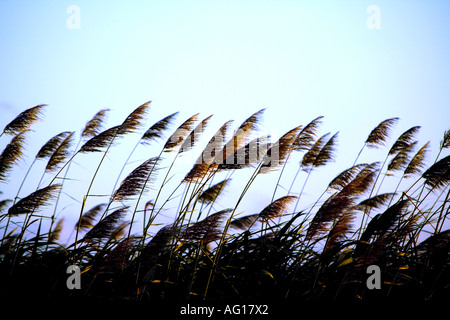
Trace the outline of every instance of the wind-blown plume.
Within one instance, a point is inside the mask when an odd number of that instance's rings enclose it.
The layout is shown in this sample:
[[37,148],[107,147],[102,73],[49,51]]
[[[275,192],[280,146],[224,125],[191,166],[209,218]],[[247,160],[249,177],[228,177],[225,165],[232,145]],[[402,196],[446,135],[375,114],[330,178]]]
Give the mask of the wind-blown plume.
[[80,153],[97,152],[101,152],[103,148],[106,148],[112,144],[117,135],[120,128],[120,126],[114,126],[104,131],[90,139],[81,147],[79,151]]
[[251,166],[257,164],[267,152],[270,147],[269,138],[268,136],[265,136],[254,139],[244,146],[236,150],[235,153],[225,159],[218,167],[219,170],[224,170],[239,169]]
[[180,153],[186,152],[192,149],[205,129],[209,120],[210,120],[213,115],[210,115],[198,124],[195,129],[191,131],[191,132],[186,138],[181,146],[179,150],[179,154]]
[[368,242],[372,236],[382,237],[387,231],[391,230],[395,222],[405,213],[408,208],[409,204],[409,200],[401,200],[387,209],[384,213],[378,214],[370,221],[365,230],[361,236],[360,241],[363,242]]
[[151,101],[148,101],[137,108],[129,115],[119,127],[117,134],[121,135],[134,132],[136,130],[141,126],[141,123],[148,110]]
[[339,191],[341,190],[353,180],[359,172],[367,166],[367,164],[360,164],[352,166],[352,167],[345,170],[338,175],[329,183],[328,188],[329,189],[333,189]]
[[54,228],[50,233],[48,239],[48,241],[49,243],[57,241],[60,237],[63,227],[63,225],[64,219],[60,219]]
[[305,151],[312,147],[314,143],[316,136],[316,132],[322,121],[323,116],[319,116],[313,120],[307,125],[302,129],[296,138],[293,145],[295,151]]
[[300,164],[302,168],[306,171],[311,167],[320,151],[322,149],[326,142],[326,140],[330,134],[331,133],[326,133],[320,137],[304,155]]
[[23,154],[23,147],[25,140],[25,131],[12,138],[11,142],[8,144],[0,155],[0,182],[6,180],[9,175],[9,172],[18,161],[22,158]]
[[217,198],[221,193],[225,187],[231,180],[232,179],[226,179],[222,181],[218,183],[217,183],[206,190],[202,192],[198,199],[200,202],[207,205],[215,201]]
[[143,144],[147,144],[156,139],[161,138],[161,133],[166,130],[171,123],[173,119],[177,116],[178,112],[176,112],[160,120],[151,126],[144,134],[141,139],[141,143]]
[[228,130],[229,126],[232,122],[231,120],[224,123],[221,127],[210,140],[200,156],[196,161],[192,168],[185,177],[183,181],[188,182],[198,181],[202,179],[210,170],[216,168],[221,162],[216,162],[221,155],[220,151],[221,151],[226,140],[226,134]]
[[59,145],[52,154],[49,160],[45,169],[45,172],[51,172],[58,169],[58,167],[61,163],[65,161],[69,153],[68,149],[70,148],[71,141],[72,135],[73,137],[74,132],[70,132]]
[[279,166],[284,164],[288,156],[293,149],[293,143],[298,135],[301,128],[300,126],[289,131],[284,135],[268,149],[262,160],[261,166],[258,173],[267,173],[273,170],[276,170]]
[[386,141],[389,136],[390,129],[396,124],[399,119],[398,117],[394,117],[394,118],[387,119],[381,122],[377,127],[372,130],[367,139],[364,143],[370,148],[376,148],[379,146],[384,146],[385,141]]
[[71,132],[67,131],[58,134],[53,137],[44,144],[38,152],[36,156],[37,159],[40,159],[50,157],[56,150],[60,145],[61,143]]
[[255,224],[255,222],[259,219],[260,215],[259,213],[255,214],[249,215],[239,218],[235,219],[234,220],[230,222],[230,227],[233,228],[242,230],[246,230]]
[[333,154],[335,147],[336,142],[338,133],[334,134],[327,142],[326,140],[329,134],[328,132],[316,141],[316,142],[308,151],[303,157],[301,164],[302,169],[305,171],[309,171],[314,168],[325,165],[333,160]]
[[190,240],[197,241],[208,242],[216,240],[220,237],[221,233],[221,229],[220,227],[227,214],[233,211],[232,209],[224,209],[211,215],[187,228],[182,234],[181,238],[185,240]]
[[395,171],[403,169],[406,167],[410,160],[410,154],[416,146],[417,142],[414,142],[402,148],[390,162],[387,167],[387,171]]
[[353,206],[354,200],[353,198],[348,196],[345,193],[341,192],[334,194],[327,199],[319,209],[311,222],[306,234],[305,240],[308,241],[317,236],[322,234],[327,231],[328,223],[336,219]]
[[331,161],[333,161],[333,154],[335,150],[335,146],[337,141],[338,132],[331,137],[319,152],[316,158],[312,164],[313,167],[317,167],[326,165],[327,164]]
[[384,205],[388,203],[388,201],[396,194],[394,193],[383,193],[367,199],[360,202],[356,207],[356,209],[363,211],[368,207],[373,208],[379,208]]
[[147,267],[153,265],[156,260],[158,254],[164,250],[168,245],[174,234],[173,225],[169,224],[160,229],[147,244],[142,251],[139,257],[139,262]]
[[345,239],[346,234],[350,231],[352,227],[352,223],[355,218],[355,212],[351,209],[342,214],[335,222],[328,235],[325,246],[323,252],[325,254],[329,252],[340,242]]
[[8,213],[9,216],[15,216],[23,214],[30,214],[36,212],[40,208],[44,206],[50,205],[50,202],[54,197],[61,186],[60,184],[54,184],[38,190],[25,197],[9,208]]
[[422,176],[425,180],[426,185],[432,188],[440,188],[444,187],[448,185],[450,181],[450,156],[448,156],[435,163],[428,169],[424,172]]
[[450,130],[446,130],[444,133],[443,139],[440,143],[440,148],[441,150],[445,148],[449,148],[450,146]]
[[43,108],[47,106],[46,104],[42,104],[28,109],[20,113],[18,116],[5,126],[2,134],[4,133],[12,135],[16,135],[28,130],[32,124],[39,120],[43,110]]
[[194,124],[197,119],[198,115],[198,113],[189,118],[175,130],[166,142],[164,146],[164,150],[165,152],[169,152],[173,151],[176,147],[183,143],[185,139],[190,133]]
[[96,205],[89,210],[81,216],[81,220],[80,218],[75,225],[75,229],[84,230],[88,229],[93,227],[93,223],[95,218],[99,213],[103,211],[103,208],[107,205],[104,203]]
[[232,140],[234,144],[234,151],[242,147],[247,143],[248,139],[253,131],[257,130],[260,119],[265,110],[265,108],[254,113],[241,124],[234,134]]
[[122,182],[118,189],[114,193],[112,197],[112,201],[119,201],[128,200],[132,197],[138,195],[147,184],[149,174],[153,169],[157,162],[157,156],[147,160],[131,172]]
[[263,221],[267,221],[287,213],[287,207],[297,199],[297,197],[295,196],[284,196],[274,201],[262,210],[259,214],[259,220]]
[[1,200],[0,203],[0,215],[3,212],[4,208],[8,207],[11,202],[14,202],[10,199],[4,199],[6,200]]
[[106,256],[101,264],[101,269],[109,271],[120,271],[124,269],[127,265],[128,260],[130,255],[132,251],[131,249],[136,242],[136,237],[127,237],[120,241]]
[[392,155],[404,149],[409,147],[413,142],[414,137],[421,127],[419,126],[414,126],[403,133],[395,142],[389,151],[388,155]]
[[415,249],[418,253],[419,257],[423,260],[423,265],[425,265],[429,268],[433,266],[433,265],[448,266],[448,252],[450,244],[450,229],[443,231],[432,235],[419,244]]
[[116,210],[101,220],[91,229],[87,232],[83,239],[84,240],[96,239],[101,238],[110,237],[112,233],[115,229],[117,227],[118,223],[123,217],[128,207],[123,207]]
[[107,113],[111,110],[107,109],[102,109],[96,113],[92,119],[87,122],[83,130],[82,129],[81,137],[84,138],[91,138],[99,134],[103,123],[105,120]]
[[367,165],[355,176],[355,178],[346,185],[341,191],[342,194],[347,196],[352,197],[363,194],[365,192],[370,188],[375,181],[379,170],[379,162],[375,162]]
[[428,152],[429,148],[430,142],[427,142],[413,157],[407,166],[404,172],[405,177],[407,177],[411,176],[415,174],[419,174],[425,166],[424,160],[427,152]]
[[220,153],[217,154],[214,162],[219,165],[231,160],[233,156],[237,153],[239,149],[243,150],[242,149],[249,139],[251,135],[257,128],[260,118],[263,113],[265,109],[262,109],[252,115],[244,121],[234,133],[230,140],[224,145]]

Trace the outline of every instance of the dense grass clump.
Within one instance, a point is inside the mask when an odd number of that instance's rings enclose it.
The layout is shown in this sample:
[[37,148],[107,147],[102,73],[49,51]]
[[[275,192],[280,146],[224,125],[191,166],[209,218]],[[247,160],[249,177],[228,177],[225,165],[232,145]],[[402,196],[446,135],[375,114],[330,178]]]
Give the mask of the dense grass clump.
[[[66,298],[168,301],[192,300],[223,301],[230,299],[244,299],[248,301],[420,301],[445,299],[450,294],[450,231],[448,227],[450,200],[450,156],[444,154],[450,146],[450,133],[445,132],[434,162],[430,160],[430,143],[421,144],[415,139],[420,127],[416,126],[401,134],[391,145],[388,141],[399,118],[387,119],[371,130],[352,166],[331,178],[326,190],[306,207],[300,200],[307,190],[307,178],[334,160],[339,133],[319,135],[323,116],[292,129],[274,141],[260,133],[259,126],[264,109],[254,113],[232,132],[231,121],[224,122],[212,137],[203,137],[212,116],[201,119],[196,113],[173,128],[177,113],[171,114],[146,128],[144,124],[150,105],[149,101],[135,109],[121,124],[103,129],[108,109],[100,110],[80,131],[78,144],[74,146],[76,132],[58,132],[42,146],[24,175],[16,169],[24,167],[25,141],[36,133],[29,130],[40,117],[46,105],[40,105],[23,112],[8,124],[1,134],[5,147],[0,156],[0,187],[4,194],[11,194],[12,181],[22,179],[12,198],[0,200],[0,269],[1,297],[23,296],[53,299]],[[266,207],[259,212],[248,212],[243,206],[249,190],[261,175],[273,175],[274,185],[266,187],[273,193],[272,199],[256,199]],[[173,173],[181,156],[198,151],[196,160],[176,183]],[[116,161],[111,155],[125,137],[136,137],[134,149]],[[368,163],[357,163],[366,148],[376,148],[384,152],[385,158]],[[34,190],[24,195],[22,191],[39,168],[33,167],[43,161],[48,161]],[[232,180],[240,182],[238,199],[229,202],[225,194]],[[380,268],[379,285],[371,288],[368,269],[372,264]],[[70,266],[79,271],[79,284],[67,271]],[[298,171],[288,179],[285,172],[298,163]],[[304,174],[304,184],[298,189],[295,183],[300,174]],[[145,149],[146,159],[137,157],[137,149]],[[105,183],[102,174],[116,183]],[[79,166],[84,168],[86,176],[80,175]],[[81,196],[72,193],[74,189],[81,190]],[[90,157],[87,163],[82,162],[84,157]],[[110,166],[115,160],[120,166]]]

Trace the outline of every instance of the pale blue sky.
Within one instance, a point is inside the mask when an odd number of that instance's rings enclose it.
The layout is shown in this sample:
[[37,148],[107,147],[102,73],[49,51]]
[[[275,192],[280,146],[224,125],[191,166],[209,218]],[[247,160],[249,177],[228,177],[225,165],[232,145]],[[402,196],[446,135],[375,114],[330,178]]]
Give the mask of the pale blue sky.
[[[119,124],[136,107],[149,100],[153,100],[148,119],[148,125],[175,111],[180,111],[179,122],[198,112],[204,117],[215,114],[210,126],[212,134],[225,120],[234,119],[237,125],[256,110],[266,108],[263,125],[266,131],[279,136],[297,125],[306,124],[319,115],[326,116],[320,133],[340,131],[336,165],[323,169],[328,174],[323,182],[312,178],[311,184],[327,183],[338,173],[351,165],[368,134],[380,121],[397,115],[401,120],[393,132],[393,139],[414,125],[421,125],[420,146],[430,139],[432,150],[429,160],[434,160],[440,139],[450,123],[450,1],[77,1],[0,1],[0,124],[1,128],[22,110],[41,103],[48,104],[43,122],[33,128],[40,134],[38,143],[29,145],[30,160],[40,146],[53,135],[64,130],[79,130],[100,108],[111,108],[108,126]],[[365,23],[370,16],[366,9],[375,4],[380,10],[380,29],[370,30]],[[80,29],[69,29],[66,23],[71,14],[66,11],[71,4],[80,8]],[[361,161],[374,161],[371,152],[362,155]],[[264,191],[255,187],[255,196],[262,197]],[[261,200],[265,207],[271,197],[271,186],[268,200]],[[295,161],[291,166],[295,173]]]

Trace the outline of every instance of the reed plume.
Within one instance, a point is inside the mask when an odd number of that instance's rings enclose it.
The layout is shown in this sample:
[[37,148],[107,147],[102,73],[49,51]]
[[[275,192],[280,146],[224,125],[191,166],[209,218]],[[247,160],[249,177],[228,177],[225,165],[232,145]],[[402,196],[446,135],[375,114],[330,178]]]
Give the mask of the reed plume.
[[443,231],[432,235],[419,244],[415,248],[424,266],[427,266],[427,268],[431,268],[435,266],[448,266],[448,255],[450,244],[450,229]]
[[31,214],[35,212],[42,207],[50,205],[50,202],[54,197],[58,191],[61,186],[60,184],[55,184],[40,189],[32,193],[24,198],[20,200],[11,207],[10,207],[8,211],[8,215],[12,217],[24,214]]
[[185,177],[183,181],[186,182],[197,182],[201,180],[205,177],[207,173],[218,167],[222,162],[222,156],[221,151],[226,140],[226,135],[230,125],[232,122],[231,120],[224,123],[219,130],[215,133],[206,146],[192,168]]
[[450,130],[446,130],[444,133],[443,140],[441,140],[440,144],[440,148],[441,150],[450,147]]
[[129,133],[131,133],[138,129],[142,124],[143,123],[141,123],[148,111],[149,106],[151,102],[152,101],[148,101],[137,108],[125,119],[123,123],[119,126],[117,134],[119,135],[123,135]]
[[[233,145],[232,150],[233,148],[233,153],[238,149],[244,146],[247,142],[252,133],[258,129],[258,125],[265,110],[265,107],[253,114],[242,123],[235,132],[229,143]],[[229,156],[229,153],[225,152],[225,155]],[[227,146],[224,147],[227,148]]]
[[417,174],[421,173],[425,166],[424,160],[429,149],[430,142],[427,142],[413,157],[407,166],[404,172],[405,177],[408,177]]
[[294,202],[297,198],[296,196],[284,196],[274,201],[262,210],[259,214],[259,220],[266,222],[272,219],[283,215],[287,213],[287,207]]
[[[235,158],[239,151],[241,153],[245,153],[245,146],[248,142],[249,139],[254,131],[257,130],[260,118],[265,110],[266,109],[262,109],[252,115],[244,121],[234,133],[230,140],[225,144],[220,152],[216,156],[214,160],[214,164],[221,166],[221,169],[225,169],[224,163],[233,164],[242,164],[239,162],[234,161],[234,156]],[[245,162],[241,163],[245,166]]]
[[206,205],[213,203],[222,192],[227,184],[232,180],[230,179],[226,179],[216,184],[215,184],[202,192],[198,198],[199,199],[197,200]]
[[41,148],[38,152],[35,158],[37,159],[41,159],[49,157],[53,156],[52,155],[60,145],[61,143],[71,132],[67,131],[65,131],[56,135],[47,141]]
[[106,255],[104,259],[101,263],[100,269],[104,271],[114,272],[115,271],[123,271],[127,267],[128,263],[127,263],[130,257],[132,248],[136,242],[136,237],[127,237],[122,240]]
[[198,113],[190,117],[177,128],[172,134],[166,142],[163,148],[165,152],[169,152],[173,151],[176,147],[182,144],[187,136],[189,135],[192,130],[192,128],[197,119],[198,115]]
[[346,236],[351,230],[353,226],[352,223],[355,218],[355,212],[351,209],[349,209],[336,219],[328,234],[324,248],[322,253],[326,254],[330,252],[339,245],[341,241],[345,240]]
[[387,119],[383,121],[376,127],[372,130],[365,142],[365,145],[370,148],[376,148],[380,146],[384,146],[384,144],[389,137],[389,134],[392,127],[397,123],[399,119],[398,117],[394,117],[394,118]]
[[262,137],[256,138],[244,146],[236,150],[232,155],[227,157],[223,162],[218,165],[218,170],[226,170],[239,169],[249,167],[257,164],[268,151],[270,147],[269,137],[266,136]]
[[83,129],[81,133],[81,137],[85,139],[88,139],[98,135],[101,131],[102,126],[105,121],[107,114],[110,110],[111,109],[102,109],[96,113],[91,120],[88,121]]
[[409,200],[401,200],[387,209],[382,214],[378,214],[370,221],[365,230],[362,234],[359,240],[362,242],[368,242],[372,236],[378,237],[382,237],[384,235],[394,227],[394,223],[398,221],[400,217],[404,215],[409,205]]
[[339,174],[329,183],[328,188],[329,189],[333,189],[339,191],[341,190],[351,182],[356,176],[359,172],[367,166],[367,164],[359,164],[351,167],[343,171]]
[[209,120],[210,120],[213,115],[210,115],[199,123],[191,132],[186,138],[182,144],[179,150],[179,154],[180,153],[186,152],[192,149],[205,129]]
[[58,241],[60,237],[63,227],[63,225],[64,219],[60,219],[54,228],[50,233],[48,237],[48,242],[50,243]]
[[142,251],[140,255],[140,261],[145,262],[149,262],[149,260],[153,258],[160,252],[169,245],[170,241],[173,237],[174,232],[172,223],[165,226],[158,230],[158,231],[147,244]]
[[258,173],[262,173],[264,174],[270,172],[279,168],[279,166],[283,165],[287,159],[289,154],[294,149],[293,144],[298,134],[302,127],[299,126],[289,131],[285,134],[276,142],[268,149],[261,162],[262,162]]
[[360,202],[359,203],[356,208],[357,209],[364,211],[369,207],[370,208],[379,208],[382,206],[386,205],[389,200],[396,194],[394,193],[383,193],[367,199]]
[[331,133],[326,133],[320,137],[304,155],[300,164],[300,165],[304,171],[307,171],[313,167],[313,164],[318,155],[326,143],[326,140],[330,134]]
[[93,227],[88,231],[82,240],[86,240],[97,239],[103,238],[110,237],[113,232],[117,227],[118,224],[125,214],[128,207],[123,207],[116,210],[101,220]]
[[4,199],[6,200],[1,200],[0,203],[0,213],[2,213],[2,212],[5,208],[9,206],[9,204],[13,201],[10,199]]
[[401,151],[408,148],[414,141],[415,136],[421,127],[419,126],[414,126],[403,133],[394,143],[389,151],[388,155],[392,155]]
[[405,146],[401,149],[400,150],[389,163],[387,169],[388,173],[390,171],[395,171],[405,169],[408,164],[410,161],[410,154],[414,149],[417,143],[418,142],[414,142]]
[[173,225],[169,224],[161,228],[145,246],[141,251],[137,261],[138,261],[140,269],[142,269],[142,272],[139,272],[138,277],[147,278],[147,272],[149,272],[150,268],[153,267],[156,262],[159,255],[167,250],[174,236],[174,232]]
[[425,180],[426,185],[433,189],[435,188],[439,189],[445,187],[449,184],[450,180],[450,155],[433,164],[430,168],[425,171],[422,176]]
[[116,226],[112,231],[109,237],[110,240],[117,240],[121,238],[125,235],[125,228],[130,225],[130,222],[126,221],[124,221],[116,225]]
[[352,207],[354,203],[354,198],[347,196],[344,192],[340,192],[332,195],[324,202],[315,215],[310,224],[306,234],[305,240],[308,241],[324,233],[328,230],[328,224],[341,216],[341,215]]
[[28,109],[20,113],[20,114],[4,127],[2,135],[3,134],[17,135],[21,133],[29,130],[32,124],[33,124],[39,120],[44,108],[48,105],[44,104],[41,104]]
[[83,144],[79,151],[81,153],[98,152],[102,152],[102,149],[109,147],[112,144],[118,133],[120,128],[120,124],[119,126],[115,126],[108,129],[93,137]]
[[316,167],[323,166],[327,164],[331,161],[333,161],[333,155],[337,141],[338,132],[337,132],[329,139],[321,149],[317,155],[313,163],[312,162],[312,167]]
[[316,139],[317,131],[319,127],[322,123],[323,116],[319,116],[313,120],[307,125],[303,128],[301,130],[294,142],[293,145],[295,151],[305,151],[312,147],[313,144]]
[[128,200],[132,197],[138,195],[142,192],[144,188],[147,188],[147,184],[149,177],[153,171],[158,159],[156,156],[152,158],[147,160],[131,172],[122,182],[119,187],[114,193],[111,199],[113,201],[119,201]]
[[58,170],[59,165],[64,162],[69,154],[69,149],[71,144],[71,140],[73,136],[74,132],[69,132],[68,134],[57,147],[51,155],[45,169],[45,172],[51,172],[57,170]]
[[0,155],[0,182],[6,181],[9,175],[10,171],[14,166],[23,156],[23,148],[25,140],[25,132],[23,132],[13,137],[9,144],[8,144]]
[[249,229],[250,227],[254,225],[256,221],[260,218],[260,214],[258,213],[256,214],[248,215],[243,217],[234,219],[230,223],[230,227],[236,229],[244,230],[244,231]]
[[172,122],[174,118],[178,115],[178,111],[160,120],[151,126],[143,135],[141,139],[141,143],[144,144],[148,144],[152,141],[158,139],[162,137],[162,132],[165,131]]
[[93,223],[97,215],[101,212],[102,212],[106,205],[105,203],[101,204],[96,205],[82,215],[75,225],[75,229],[82,230],[86,230],[93,227]]
[[369,190],[371,186],[375,183],[376,178],[379,172],[379,162],[373,162],[375,163],[365,165],[363,169],[359,171],[359,172],[347,185],[342,188],[341,193],[350,196],[357,196],[362,194]]
[[201,241],[205,243],[213,241],[219,239],[222,233],[220,227],[223,221],[228,214],[234,210],[232,209],[224,209],[211,215],[187,228],[180,236],[183,240],[197,241]]

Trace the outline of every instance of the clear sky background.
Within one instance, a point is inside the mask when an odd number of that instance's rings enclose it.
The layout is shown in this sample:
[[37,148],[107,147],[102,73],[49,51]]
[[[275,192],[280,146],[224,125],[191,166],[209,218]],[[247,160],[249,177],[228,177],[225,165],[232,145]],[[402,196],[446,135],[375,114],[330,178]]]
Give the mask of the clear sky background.
[[[108,126],[120,124],[133,109],[151,99],[148,126],[174,111],[180,111],[177,124],[195,113],[200,112],[200,119],[214,113],[208,132],[212,135],[226,120],[235,119],[235,126],[260,108],[266,108],[262,128],[276,138],[296,126],[307,123],[319,115],[325,116],[320,133],[340,131],[335,165],[320,170],[327,174],[324,179],[311,177],[310,184],[320,190],[338,173],[351,165],[370,131],[382,120],[392,117],[400,117],[400,121],[393,131],[391,141],[414,125],[423,126],[418,136],[420,146],[431,139],[430,164],[434,160],[444,131],[450,127],[450,1],[125,1],[0,1],[0,124],[1,128],[24,109],[43,103],[47,104],[44,121],[33,127],[38,137],[30,138],[27,148],[29,156],[21,165],[24,169],[42,144],[55,134],[65,130],[79,131],[100,108],[110,108]],[[274,186],[263,186],[264,178],[252,190],[253,210],[261,209],[270,202]],[[367,10],[372,4],[379,10],[379,28],[371,29],[367,25],[374,13]],[[385,150],[378,159],[367,149],[359,161],[384,160]],[[75,18],[68,8],[74,4],[81,14]],[[298,169],[294,161],[289,178]],[[74,18],[79,20],[79,28],[73,26]],[[2,147],[8,142],[3,137],[0,142]],[[18,182],[12,179],[11,186]]]

